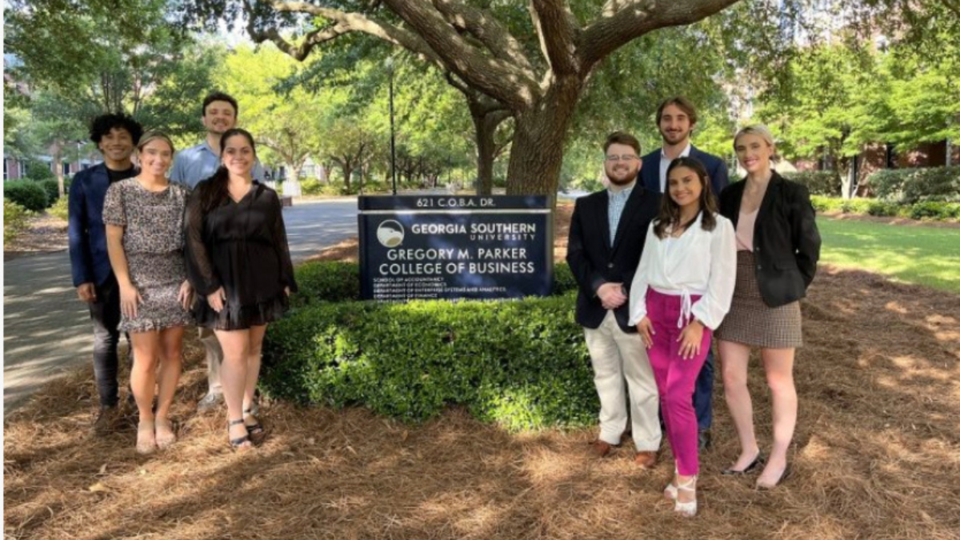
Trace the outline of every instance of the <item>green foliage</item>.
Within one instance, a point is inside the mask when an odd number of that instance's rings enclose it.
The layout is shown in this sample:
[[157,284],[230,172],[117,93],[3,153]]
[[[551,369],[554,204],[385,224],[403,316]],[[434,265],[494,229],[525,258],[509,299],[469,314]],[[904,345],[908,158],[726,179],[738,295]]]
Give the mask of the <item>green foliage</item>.
[[64,197],[60,198],[51,206],[46,210],[49,214],[63,221],[67,221],[68,217],[68,197]]
[[28,159],[26,162],[26,174],[24,178],[34,181],[39,182],[51,179],[55,179],[55,175],[51,170],[49,164],[37,159]]
[[417,423],[437,416],[447,405],[463,405],[482,421],[496,422],[510,429],[522,429],[593,424],[598,406],[581,327],[573,321],[573,295],[498,302],[460,301],[418,301],[401,304],[362,302],[327,303],[310,306],[271,326],[264,348],[265,361],[261,387],[270,395],[300,402],[321,403],[336,407],[362,405],[379,414]]
[[47,195],[48,204],[51,204],[60,199],[59,186],[58,179],[52,178],[50,179],[45,179],[38,182],[45,191]]
[[43,211],[48,205],[48,198],[47,193],[39,183],[27,180],[5,182],[3,186],[4,193],[4,197],[30,211],[37,212]]
[[878,198],[908,204],[929,201],[960,202],[960,167],[952,167],[915,168],[907,169],[887,169],[878,171],[870,175],[867,181],[876,194]]
[[811,195],[820,195],[830,197],[837,197],[841,196],[841,181],[837,171],[806,171],[804,172],[785,173],[784,177],[804,185],[809,191]]
[[909,216],[913,219],[951,220],[960,218],[960,204],[956,203],[948,203],[931,201],[914,203],[910,208]]
[[960,203],[951,203],[939,201],[930,201],[906,204],[874,199],[847,199],[818,196],[811,196],[811,202],[817,212],[840,212],[846,214],[879,216],[886,217],[902,217],[914,219],[951,220],[960,219]]
[[22,206],[4,197],[3,213],[4,231],[4,242],[9,242],[15,240],[19,233],[26,228],[27,222],[30,212]]

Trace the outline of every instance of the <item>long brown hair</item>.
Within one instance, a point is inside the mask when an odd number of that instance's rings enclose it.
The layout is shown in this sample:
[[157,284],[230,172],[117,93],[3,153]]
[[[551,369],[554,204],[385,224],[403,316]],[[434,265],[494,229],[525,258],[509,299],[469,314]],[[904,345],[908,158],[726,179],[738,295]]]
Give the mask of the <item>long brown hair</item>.
[[[228,196],[228,189],[229,173],[225,166],[221,162],[216,171],[211,177],[199,185],[201,190],[200,197],[201,207],[205,214],[224,202]],[[254,141],[252,135],[247,131],[240,128],[233,128],[223,133],[220,140],[221,157],[227,140],[234,136],[242,136],[246,138],[250,145],[256,160],[256,150]]]
[[[655,235],[661,239],[666,238],[668,226],[672,230],[685,229],[695,222],[702,213],[702,229],[711,232],[716,226],[717,205],[711,189],[711,184],[704,165],[697,159],[690,157],[679,157],[671,162],[667,170],[668,180],[665,187],[667,192],[662,195],[659,213],[654,228]],[[679,167],[685,167],[695,172],[699,179],[702,189],[699,198],[700,212],[686,223],[680,224],[680,206],[669,196],[669,178],[670,172]]]

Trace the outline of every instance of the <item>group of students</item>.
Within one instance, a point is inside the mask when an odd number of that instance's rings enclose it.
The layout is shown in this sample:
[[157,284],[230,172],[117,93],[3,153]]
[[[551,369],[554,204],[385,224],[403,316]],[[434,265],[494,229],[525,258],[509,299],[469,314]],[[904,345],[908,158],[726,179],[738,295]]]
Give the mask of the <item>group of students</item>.
[[[782,177],[774,170],[775,146],[771,133],[761,124],[744,128],[734,136],[733,147],[746,178],[730,185],[723,160],[694,148],[689,139],[698,119],[694,105],[683,97],[673,97],[660,104],[655,118],[664,143],[662,148],[642,157],[638,139],[621,131],[611,134],[604,143],[606,189],[577,200],[571,223],[567,259],[579,285],[576,319],[583,328],[601,404],[599,437],[592,444],[598,456],[606,457],[628,432],[636,445],[635,463],[642,468],[654,468],[664,430],[675,459],[675,476],[663,491],[677,512],[689,517],[697,514],[696,483],[699,473],[699,453],[710,447],[713,377],[712,340],[717,339],[725,397],[740,441],[740,455],[722,475],[743,475],[759,472],[756,487],[772,489],[790,474],[787,453],[796,424],[797,400],[792,373],[796,348],[802,346],[800,301],[815,276],[821,242],[807,189]],[[759,348],[773,404],[773,445],[767,458],[763,457],[754,432],[752,404],[746,381],[751,348]]]
[[[261,347],[267,324],[280,318],[288,307],[288,296],[297,289],[282,216],[282,204],[275,191],[256,180],[263,177],[252,134],[235,127],[238,105],[231,96],[216,92],[204,98],[201,117],[208,134],[204,142],[178,154],[170,137],[160,132],[144,133],[141,126],[128,116],[113,114],[97,117],[91,127],[91,138],[104,155],[104,162],[78,173],[70,186],[68,234],[73,280],[80,299],[88,304],[94,327],[94,366],[101,408],[94,430],[101,435],[114,431],[120,418],[118,403],[118,346],[121,332],[127,335],[131,348],[131,391],[139,416],[136,451],[146,454],[172,445],[177,436],[169,415],[181,370],[182,343],[185,327],[196,323],[207,350],[211,392],[199,404],[208,409],[225,400],[228,417],[228,438],[232,447],[243,450],[262,440],[265,432],[256,415],[255,390],[259,374]],[[136,148],[139,168],[131,160]]]

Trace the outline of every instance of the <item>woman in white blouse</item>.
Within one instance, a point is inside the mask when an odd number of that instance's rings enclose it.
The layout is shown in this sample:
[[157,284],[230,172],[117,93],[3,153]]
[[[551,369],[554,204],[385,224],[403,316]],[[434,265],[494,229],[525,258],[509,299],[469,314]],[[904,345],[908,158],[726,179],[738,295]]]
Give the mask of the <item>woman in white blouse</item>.
[[735,283],[736,262],[735,231],[730,221],[719,215],[704,166],[694,158],[682,157],[671,162],[667,172],[668,196],[663,198],[658,218],[651,223],[639,265],[630,289],[630,324],[636,325],[647,348],[658,388],[666,432],[676,460],[676,477],[665,489],[665,496],[676,501],[675,510],[687,516],[696,515],[696,480],[699,472],[697,420],[692,403],[695,382],[710,349],[712,333],[729,310]]

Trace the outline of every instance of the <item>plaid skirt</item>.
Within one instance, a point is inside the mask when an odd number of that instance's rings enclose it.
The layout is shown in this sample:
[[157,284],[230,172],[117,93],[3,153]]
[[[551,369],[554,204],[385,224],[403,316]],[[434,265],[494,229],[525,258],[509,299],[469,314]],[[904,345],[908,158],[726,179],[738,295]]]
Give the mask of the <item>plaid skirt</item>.
[[796,348],[803,346],[800,305],[798,301],[775,308],[769,307],[764,303],[756,277],[754,254],[749,251],[737,251],[737,275],[734,293],[730,310],[715,333],[715,337],[720,340],[736,342],[752,346],[766,348]]

